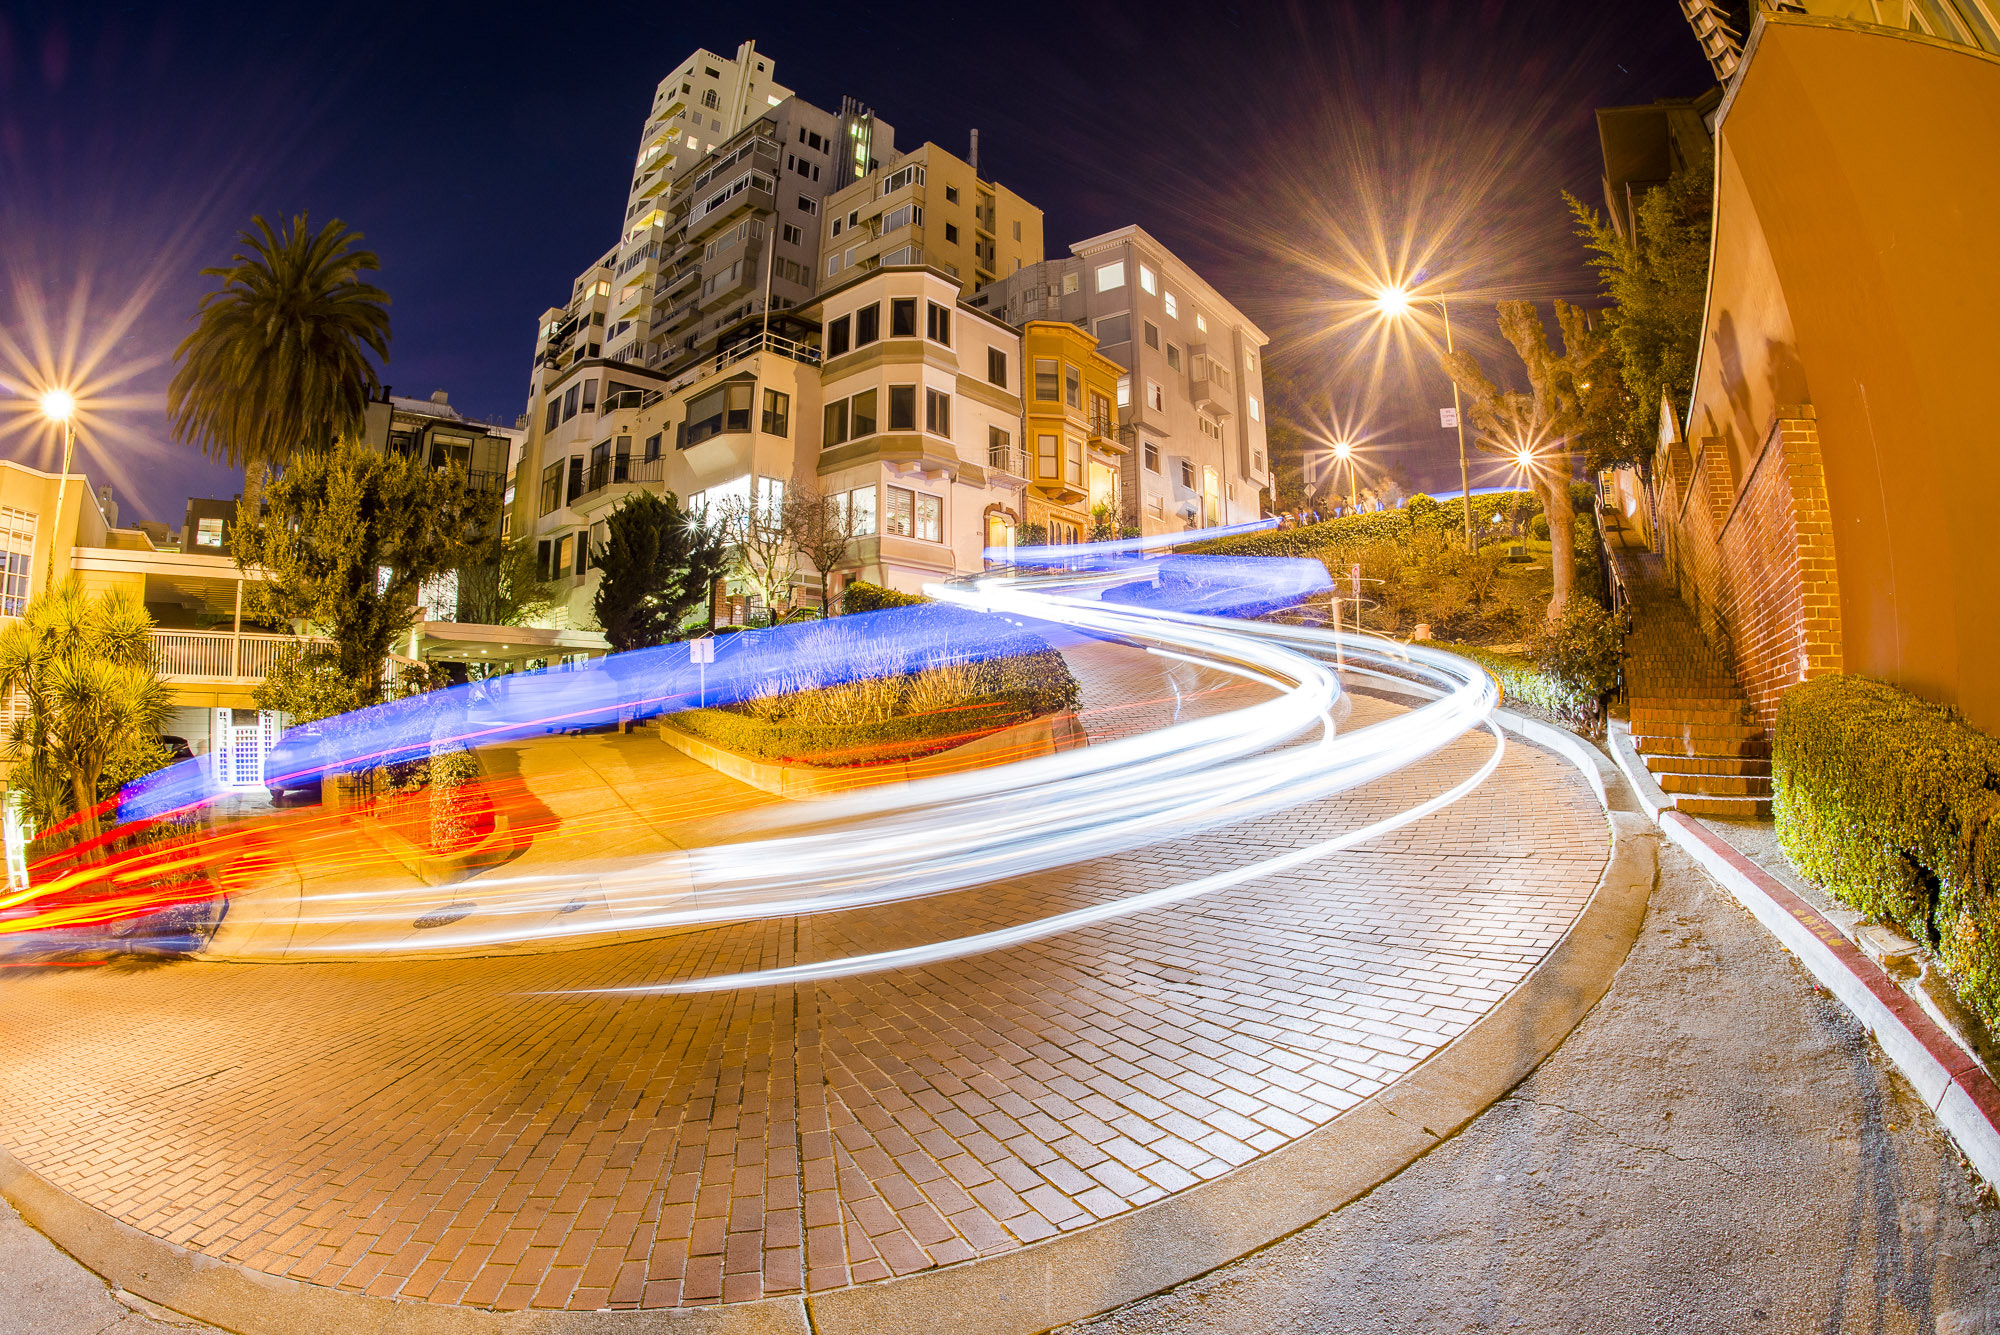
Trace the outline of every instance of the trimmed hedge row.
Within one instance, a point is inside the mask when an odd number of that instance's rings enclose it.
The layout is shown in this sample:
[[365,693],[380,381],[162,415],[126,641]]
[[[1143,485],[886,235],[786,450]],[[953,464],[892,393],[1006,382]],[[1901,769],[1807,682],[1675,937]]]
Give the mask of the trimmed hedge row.
[[1888,922],[1929,947],[1962,999],[1989,1025],[2000,1029],[2000,740],[1963,724],[1954,711],[1916,698],[1886,683],[1857,676],[1829,675],[1801,684],[1780,696],[1773,756],[1774,817],[1781,846],[1798,870],[1851,906]]
[[854,581],[848,585],[842,596],[842,611],[847,614],[863,613],[887,608],[925,605],[932,601],[919,595],[908,594],[864,581]]
[[1511,702],[1525,703],[1567,726],[1588,732],[1595,729],[1597,722],[1597,696],[1581,685],[1566,681],[1540,668],[1529,659],[1476,646],[1439,642],[1429,646],[1472,660],[1492,674],[1501,687],[1504,705]]
[[716,708],[683,710],[672,717],[671,726],[731,751],[763,760],[808,764],[827,768],[891,763],[925,756],[1032,717],[1019,699],[999,698],[971,702],[952,710],[832,728],[766,721],[730,710]]

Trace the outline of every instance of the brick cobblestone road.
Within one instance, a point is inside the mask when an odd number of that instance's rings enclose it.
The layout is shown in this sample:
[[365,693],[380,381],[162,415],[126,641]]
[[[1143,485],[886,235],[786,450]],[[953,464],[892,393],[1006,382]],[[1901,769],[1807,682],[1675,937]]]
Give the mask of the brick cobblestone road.
[[[121,963],[93,969],[10,970],[0,985],[0,1138],[24,1163],[75,1197],[166,1240],[272,1274],[377,1295],[513,1309],[653,1307],[733,1301],[865,1282],[1014,1249],[1122,1213],[1221,1174],[1328,1122],[1458,1035],[1528,973],[1583,907],[1607,856],[1606,824],[1580,777],[1557,759],[1515,743],[1491,783],[1454,807],[1353,851],[1207,898],[969,960],[800,987],[690,996],[590,995],[587,990],[756,968],[959,935],[1189,878],[1316,839],[1440,791],[1478,767],[1494,743],[1476,734],[1368,790],[1063,872],[876,910],[711,929],[550,955],[348,964]],[[1095,740],[1242,701],[1243,684],[1108,646],[1072,652]],[[684,757],[642,734],[548,743],[588,749],[599,772],[635,775],[716,813],[765,800],[716,776],[692,785]],[[1357,697],[1350,727],[1395,708]]]

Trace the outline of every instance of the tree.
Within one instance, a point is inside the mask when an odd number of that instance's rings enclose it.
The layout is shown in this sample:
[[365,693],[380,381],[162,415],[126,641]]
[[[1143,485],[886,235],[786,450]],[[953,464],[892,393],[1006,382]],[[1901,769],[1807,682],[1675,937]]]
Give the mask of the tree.
[[780,604],[789,605],[798,563],[793,537],[785,523],[785,513],[782,499],[775,503],[746,495],[726,497],[719,508],[718,524],[729,545],[729,563],[740,579],[758,593],[772,618],[777,618]]
[[1676,168],[1664,185],[1645,192],[1635,213],[1635,236],[1624,236],[1576,198],[1564,193],[1605,294],[1612,300],[1603,326],[1617,352],[1612,373],[1596,377],[1586,398],[1586,453],[1593,468],[1644,465],[1653,454],[1663,393],[1684,406],[1689,400],[1702,333],[1710,253],[1713,158],[1705,154]]
[[523,537],[499,543],[482,559],[459,570],[458,591],[462,613],[477,623],[493,625],[523,625],[552,613],[562,600],[560,584],[542,577],[533,538]]
[[395,641],[412,626],[422,584],[471,560],[486,550],[499,499],[492,493],[472,488],[462,468],[434,469],[399,454],[377,454],[350,440],[328,452],[297,455],[275,480],[260,467],[240,503],[232,546],[240,569],[263,568],[266,576],[245,586],[256,614],[324,632],[333,640],[340,675],[354,684],[359,705],[381,700],[383,663]]
[[1527,480],[1542,504],[1551,528],[1553,588],[1547,619],[1558,623],[1575,581],[1574,502],[1570,488],[1578,436],[1586,421],[1581,386],[1590,385],[1604,373],[1613,352],[1607,340],[1588,326],[1583,311],[1560,300],[1554,303],[1565,351],[1559,355],[1551,349],[1540,313],[1531,301],[1503,302],[1497,308],[1499,329],[1523,362],[1531,391],[1500,390],[1483,372],[1473,354],[1459,350],[1446,356],[1446,370],[1471,402],[1471,415],[1480,432],[1475,442],[1482,451],[1512,457],[1528,456]]
[[339,440],[358,435],[367,401],[380,382],[366,353],[386,361],[390,336],[387,293],[359,278],[380,268],[375,253],[353,248],[363,238],[336,219],[313,234],[303,213],[278,232],[260,214],[240,237],[233,265],[201,271],[224,282],[199,302],[195,328],[175,350],[179,365],[168,387],[168,408],[173,437],[233,466],[285,463],[295,452],[327,451]]
[[608,540],[591,554],[601,574],[593,605],[594,615],[614,650],[621,652],[660,644],[677,634],[688,613],[703,604],[728,565],[727,541],[720,527],[709,528],[701,511],[685,511],[674,493],[633,492],[607,517]]
[[26,702],[26,712],[12,723],[6,739],[10,786],[22,790],[28,819],[44,831],[75,815],[77,838],[88,841],[103,831],[100,805],[126,783],[168,762],[158,732],[171,707],[169,692],[158,677],[151,635],[153,623],[140,599],[122,588],[92,596],[72,575],[31,602],[20,619],[0,630],[0,698],[18,687]]
[[856,535],[852,510],[845,495],[828,494],[819,488],[816,478],[803,473],[793,478],[785,497],[785,526],[803,559],[819,575],[820,601],[824,616],[832,613],[828,576],[849,558]]

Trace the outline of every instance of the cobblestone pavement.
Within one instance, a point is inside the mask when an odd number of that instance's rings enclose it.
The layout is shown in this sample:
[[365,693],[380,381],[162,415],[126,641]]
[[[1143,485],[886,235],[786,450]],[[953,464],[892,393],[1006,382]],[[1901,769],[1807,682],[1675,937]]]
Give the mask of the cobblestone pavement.
[[[1040,916],[1299,845],[1447,787],[1483,762],[1493,742],[1476,734],[1367,791],[1064,872],[879,910],[713,929],[544,956],[348,964],[117,963],[91,969],[13,970],[0,983],[0,1142],[61,1189],[156,1236],[254,1269],[370,1294],[513,1309],[672,1306],[825,1289],[992,1255],[1143,1206],[1283,1145],[1364,1099],[1459,1033],[1532,969],[1586,901],[1607,856],[1606,825],[1582,781],[1563,762],[1517,743],[1491,782],[1460,804],[1357,850],[1205,899],[969,960],[812,986],[684,997],[572,994],[903,945]],[[1240,686],[1118,648],[1073,653],[1097,737],[1227,703]],[[643,735],[594,739],[642,792],[671,750]],[[1359,698],[1354,724],[1393,707]]]

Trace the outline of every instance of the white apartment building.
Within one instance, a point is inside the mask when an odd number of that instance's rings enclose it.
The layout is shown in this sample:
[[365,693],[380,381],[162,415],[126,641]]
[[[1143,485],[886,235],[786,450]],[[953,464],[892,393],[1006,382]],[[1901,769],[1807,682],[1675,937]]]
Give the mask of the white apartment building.
[[[1007,545],[1022,516],[1024,479],[990,461],[1015,457],[1020,419],[1020,335],[1004,322],[963,303],[957,279],[936,269],[917,266],[873,269],[826,293],[803,314],[825,332],[817,343],[758,333],[669,377],[600,361],[577,364],[552,381],[533,429],[542,449],[517,479],[513,531],[534,536],[539,561],[568,591],[561,624],[589,627],[596,580],[588,552],[607,538],[607,514],[633,490],[670,491],[713,512],[729,496],[749,496],[774,507],[797,476],[812,477],[823,491],[842,496],[854,519],[858,540],[831,585],[836,591],[856,577],[914,593],[926,582],[981,569],[986,545]],[[817,574],[801,566],[797,601],[817,599]]]
[[1066,320],[1095,335],[1099,351],[1126,369],[1118,391],[1119,438],[1129,451],[1122,458],[1121,486],[1129,515],[1146,535],[1241,522],[1261,518],[1260,492],[1270,480],[1260,363],[1267,336],[1187,265],[1142,229],[1134,225],[1073,244],[1070,255],[1022,268],[969,299],[1018,327],[1029,320]]
[[976,167],[930,142],[904,155],[883,154],[883,165],[826,197],[820,244],[822,284],[826,286],[878,265],[930,265],[958,278],[967,293],[977,293],[1000,277],[1043,260],[1043,212],[1008,188],[980,177]]

